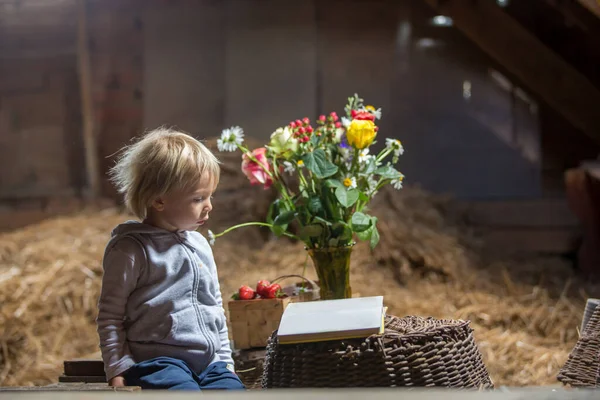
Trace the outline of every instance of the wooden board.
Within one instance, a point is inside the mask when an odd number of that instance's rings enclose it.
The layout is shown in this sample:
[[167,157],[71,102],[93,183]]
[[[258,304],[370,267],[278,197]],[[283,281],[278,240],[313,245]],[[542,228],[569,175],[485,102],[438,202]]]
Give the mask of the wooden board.
[[58,377],[59,383],[107,383],[106,377],[104,375],[100,376],[94,375],[96,376],[74,376],[62,375]]
[[497,228],[490,230],[481,232],[481,236],[485,241],[487,247],[494,251],[501,253],[534,253],[552,255],[557,255],[570,253],[576,250],[580,234],[579,230],[563,229],[538,229],[506,228],[504,229]]
[[35,386],[13,387],[0,387],[0,392],[44,392],[51,391],[70,392],[75,391],[77,392],[82,391],[99,391],[122,392],[135,392],[141,390],[139,386],[111,387],[104,383],[92,383],[88,384],[84,383],[60,383],[46,386]]
[[517,200],[511,201],[506,200],[466,202],[462,204],[466,213],[466,217],[469,223],[476,226],[542,228],[546,227],[555,228],[575,228],[579,225],[576,217],[569,207],[565,198],[551,198],[547,199]]
[[105,376],[104,365],[102,360],[96,359],[77,359],[73,360],[65,360],[63,364],[64,366],[64,375],[69,376]]

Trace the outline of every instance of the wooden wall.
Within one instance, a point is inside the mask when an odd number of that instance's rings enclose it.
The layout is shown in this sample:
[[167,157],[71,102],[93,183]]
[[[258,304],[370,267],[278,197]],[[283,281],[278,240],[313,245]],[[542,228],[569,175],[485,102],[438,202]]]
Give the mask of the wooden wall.
[[[379,147],[387,135],[401,138],[407,150],[399,165],[409,182],[435,192],[450,192],[465,200],[533,198],[548,194],[560,196],[560,168],[592,153],[591,146],[581,145],[567,164],[561,161],[561,147],[572,140],[561,134],[547,108],[508,81],[493,77],[502,70],[454,28],[433,27],[430,22],[435,13],[421,1],[401,2],[390,0],[306,0],[298,3],[273,0],[127,0],[91,0],[89,4],[93,100],[101,171],[106,171],[114,160],[110,156],[139,132],[162,125],[176,126],[203,138],[219,135],[222,128],[235,124],[242,125],[250,136],[266,141],[273,130],[292,119],[332,111],[341,113],[346,97],[356,92],[383,110]],[[77,195],[85,185],[76,55],[76,23],[75,0],[26,0],[0,3],[0,211],[12,212],[17,208],[47,208],[57,197]],[[102,192],[110,197],[116,195],[105,178]],[[471,85],[470,97],[463,94],[466,82]]]
[[[78,199],[86,183],[81,117],[80,90],[77,66],[77,9],[75,0],[25,0],[21,1],[0,2],[0,229],[20,226],[57,213],[72,211],[82,206]],[[140,1],[94,0],[88,2],[89,29],[92,70],[92,89],[95,129],[98,140],[98,154],[103,172],[110,164],[109,156],[142,129],[143,94],[141,85],[143,60],[140,10]],[[105,196],[115,194],[105,180],[103,186]]]

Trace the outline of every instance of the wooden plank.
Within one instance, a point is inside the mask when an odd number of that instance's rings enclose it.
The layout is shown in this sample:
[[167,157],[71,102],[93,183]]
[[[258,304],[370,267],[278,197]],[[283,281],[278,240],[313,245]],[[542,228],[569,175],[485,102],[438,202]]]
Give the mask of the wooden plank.
[[81,95],[81,106],[83,122],[83,137],[85,152],[87,179],[89,194],[92,198],[97,198],[100,193],[100,180],[98,156],[94,127],[94,115],[92,99],[92,91],[91,87],[92,83],[90,62],[89,41],[87,25],[87,21],[86,0],[78,0],[78,49],[77,53],[78,59],[78,67]]
[[305,117],[316,118],[317,98],[317,28],[315,18],[315,1],[291,1],[269,0],[256,1],[240,0],[228,0],[225,14],[226,26],[226,57],[225,70],[226,102],[224,118],[225,126],[238,125],[243,127],[247,135],[267,142],[273,130],[296,119]]
[[579,223],[576,217],[569,207],[565,198],[557,198],[555,199],[543,199],[508,201],[493,201],[467,202],[462,205],[468,222],[473,225],[478,226],[503,227],[518,227],[541,228],[545,227],[556,228],[577,228]]
[[103,361],[99,359],[77,359],[73,360],[66,360],[63,362],[64,368],[64,374],[68,376],[105,376],[104,367]]
[[106,383],[107,381],[105,376],[74,376],[63,375],[59,376],[59,383]]
[[600,93],[587,78],[573,68],[531,34],[493,2],[485,0],[462,1],[456,0],[423,0],[438,12],[452,18],[456,27],[460,30],[484,51],[501,64],[565,118],[573,125],[598,142],[600,142],[600,113],[597,112],[600,105]]
[[72,392],[91,391],[128,392],[136,392],[141,390],[141,388],[137,386],[112,387],[105,383],[59,383],[46,386],[33,386],[11,387],[0,387],[0,392]]
[[481,231],[481,237],[485,242],[486,246],[491,250],[503,253],[525,253],[548,254],[564,254],[575,251],[580,235],[580,231],[573,229],[526,229],[512,228],[496,229]]

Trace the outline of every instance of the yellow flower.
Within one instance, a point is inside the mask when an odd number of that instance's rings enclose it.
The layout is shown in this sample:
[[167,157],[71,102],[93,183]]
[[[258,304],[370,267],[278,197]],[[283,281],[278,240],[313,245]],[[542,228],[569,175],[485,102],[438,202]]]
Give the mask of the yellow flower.
[[348,187],[352,185],[352,179],[350,178],[345,178],[343,182],[344,186]]
[[363,149],[369,146],[373,141],[376,135],[375,125],[373,121],[369,120],[353,120],[348,128],[347,133],[347,139],[349,144],[354,147],[358,149]]
[[304,164],[303,160],[298,160],[297,162],[297,166],[300,168],[301,168],[305,165]]
[[365,108],[365,110],[374,112],[375,111],[376,111],[375,107],[371,105],[367,105]]

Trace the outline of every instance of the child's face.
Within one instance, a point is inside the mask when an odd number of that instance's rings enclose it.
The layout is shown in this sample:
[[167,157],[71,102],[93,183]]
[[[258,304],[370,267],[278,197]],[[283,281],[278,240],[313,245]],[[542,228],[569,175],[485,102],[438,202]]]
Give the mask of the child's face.
[[156,201],[154,205],[156,220],[152,222],[163,228],[171,231],[192,230],[196,230],[208,220],[210,211],[212,210],[211,197],[215,189],[214,180],[207,173],[190,191],[179,190],[171,192]]

